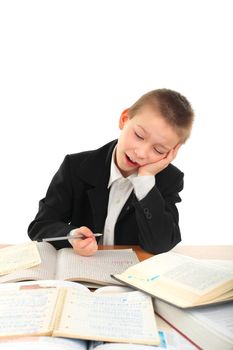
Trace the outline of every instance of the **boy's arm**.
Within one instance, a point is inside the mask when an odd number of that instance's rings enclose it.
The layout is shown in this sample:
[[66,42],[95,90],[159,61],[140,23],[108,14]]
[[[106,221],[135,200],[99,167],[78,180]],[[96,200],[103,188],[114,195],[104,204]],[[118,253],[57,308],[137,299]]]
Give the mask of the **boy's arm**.
[[136,213],[136,218],[139,229],[138,236],[141,247],[145,250],[154,254],[156,254],[167,251],[174,247],[181,239],[179,225],[179,218],[178,211],[176,207],[176,203],[181,201],[179,193],[183,188],[183,173],[173,166],[169,166],[162,172],[156,176],[156,184],[143,199],[139,200],[135,197],[133,203]]
[[[156,178],[161,179],[166,178],[165,189],[167,190],[163,191],[159,190],[160,186],[154,185],[149,187],[152,189],[144,196],[140,196],[140,191],[135,187],[135,193],[138,201],[135,202],[136,214],[138,225],[140,229],[139,238],[142,247],[146,250],[153,253],[160,253],[171,249],[181,240],[180,231],[178,223],[179,218],[177,209],[175,204],[181,201],[178,193],[183,189],[183,173],[174,167],[169,165],[175,158],[182,144],[177,144],[174,148],[169,151],[162,159],[157,162],[146,165],[140,168],[138,172],[139,178],[144,178],[147,176],[151,183],[151,177],[156,176]],[[170,169],[175,169],[179,172],[166,177],[169,173]]]
[[[66,156],[58,171],[53,178],[47,192],[46,197],[39,202],[39,210],[35,218],[28,227],[28,235],[33,240],[41,240],[45,238],[56,236],[65,236],[75,227],[68,224],[71,220],[72,204],[72,186],[71,177],[69,169],[69,161],[68,156]],[[57,241],[52,244],[57,248],[66,247],[64,246],[70,247],[69,241]]]

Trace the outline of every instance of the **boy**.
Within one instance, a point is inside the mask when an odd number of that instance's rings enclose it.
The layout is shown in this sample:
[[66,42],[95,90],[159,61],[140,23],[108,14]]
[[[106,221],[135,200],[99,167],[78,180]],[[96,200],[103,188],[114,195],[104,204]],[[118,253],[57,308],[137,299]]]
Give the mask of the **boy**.
[[181,201],[179,193],[183,188],[183,173],[170,163],[174,160],[180,147],[189,136],[191,131],[194,115],[191,105],[184,96],[175,91],[167,89],[156,89],[145,94],[128,109],[124,110],[119,121],[120,134],[119,139],[111,142],[96,150],[67,155],[51,182],[45,198],[40,201],[38,213],[28,229],[29,237],[34,240],[56,236],[73,235],[83,234],[84,239],[67,240],[52,242],[56,249],[72,245],[76,253],[85,256],[94,254],[99,249],[93,233],[98,232],[104,233],[101,239],[102,244],[139,245],[145,250],[151,253],[156,254],[170,250],[181,240],[179,225],[179,218],[176,203]]

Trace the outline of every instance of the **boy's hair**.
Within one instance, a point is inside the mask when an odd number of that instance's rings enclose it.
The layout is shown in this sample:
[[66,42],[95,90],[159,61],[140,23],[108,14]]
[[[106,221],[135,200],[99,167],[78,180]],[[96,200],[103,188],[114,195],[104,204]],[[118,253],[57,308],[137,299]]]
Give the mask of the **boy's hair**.
[[157,89],[149,92],[140,97],[128,110],[128,114],[129,118],[131,118],[146,106],[150,107],[154,110],[158,111],[168,124],[172,126],[177,134],[181,138],[181,142],[184,143],[190,135],[192,127],[194,116],[194,112],[191,105],[187,99],[182,95],[178,92],[168,89]]

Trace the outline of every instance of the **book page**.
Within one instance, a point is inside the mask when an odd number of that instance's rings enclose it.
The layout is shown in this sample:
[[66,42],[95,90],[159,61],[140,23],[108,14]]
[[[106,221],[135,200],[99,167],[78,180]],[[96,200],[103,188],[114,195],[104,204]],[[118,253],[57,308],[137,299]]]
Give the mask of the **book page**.
[[160,341],[160,345],[158,346],[143,345],[133,344],[118,343],[100,342],[91,342],[88,350],[167,350],[197,350],[197,347],[193,345],[186,339],[177,332],[173,330],[159,331]]
[[52,287],[65,288],[69,287],[79,289],[86,291],[90,291],[87,287],[80,283],[76,282],[59,280],[40,280],[38,281],[26,281],[16,282],[18,283],[11,282],[3,284],[0,284],[0,291],[7,290],[20,290],[22,286],[25,287],[25,286],[33,288],[40,287]]
[[166,278],[175,283],[185,286],[185,288],[202,295],[206,293],[220,285],[224,282],[233,279],[233,271],[227,267],[223,266],[208,264],[204,265],[200,262],[188,261],[175,267],[163,274],[163,277]]
[[[233,271],[230,264],[223,265],[206,262],[205,261],[173,253],[163,253],[148,259],[130,268],[120,275],[116,275],[116,277],[130,285],[134,286],[162,299],[163,299],[180,306],[190,306],[195,304],[195,300],[228,281],[233,282]],[[225,292],[224,288],[221,292]]]
[[59,293],[58,289],[54,288],[39,288],[37,289],[28,289],[0,291],[0,338],[9,336],[30,335],[37,335],[51,334],[53,326],[53,316]]
[[[156,346],[156,350],[166,350],[164,349],[175,350],[179,349],[186,350],[195,350],[196,348],[191,343],[172,328],[167,325],[159,316],[155,315],[159,336],[160,342],[159,346]],[[155,346],[131,344],[119,343],[113,343],[97,341],[90,342],[89,350],[137,350],[135,349],[141,350],[145,349],[146,350],[154,349],[155,350]],[[132,288],[119,286],[105,286],[97,289],[94,293],[103,294],[118,294],[128,292],[133,292],[134,290]]]
[[99,294],[106,294],[108,295],[117,294],[130,292],[134,292],[135,290],[129,287],[121,286],[102,286],[104,287],[100,287],[94,291],[94,293]]
[[202,307],[199,309],[191,310],[189,311],[191,315],[192,315],[198,319],[202,320],[204,323],[208,324],[208,327],[212,327],[218,333],[220,333],[229,339],[232,343],[232,349],[233,347],[233,302],[232,302],[224,304]]
[[82,340],[76,339],[60,338],[48,336],[40,336],[36,337],[35,336],[31,337],[25,337],[0,340],[0,350],[57,350],[88,350],[88,346],[87,342]]
[[214,265],[218,265],[219,267],[219,265],[233,269],[233,258],[232,256],[232,260],[214,259],[202,259],[201,261],[207,262]]
[[100,342],[94,342],[90,344],[89,350],[158,350],[163,349],[160,347],[150,346],[146,345],[132,344],[116,343]]
[[136,253],[131,249],[107,250],[100,250],[95,253],[95,255],[89,257],[81,256],[77,255],[72,248],[65,248],[58,251],[57,267],[57,271],[56,278],[61,279],[73,280],[91,282],[102,284],[121,284],[109,276],[112,274],[122,272],[129,267],[139,262]]
[[55,277],[56,262],[57,256],[57,252],[55,248],[51,244],[44,242],[37,242],[37,246],[41,259],[41,263],[37,266],[32,267],[27,269],[23,269],[8,274],[4,276],[0,276],[0,283],[20,281],[27,280],[54,279]]
[[159,340],[151,297],[141,292],[134,292],[108,295],[104,295],[93,293],[86,293],[75,290],[68,290],[65,300],[61,320],[54,332],[54,336],[63,336],[94,340],[102,340],[114,342],[130,342],[142,344],[157,345]]
[[39,265],[41,262],[40,254],[37,248],[36,242],[30,242],[28,243],[10,246],[5,247],[0,249],[0,275],[4,275],[17,270],[24,269],[34,266]]

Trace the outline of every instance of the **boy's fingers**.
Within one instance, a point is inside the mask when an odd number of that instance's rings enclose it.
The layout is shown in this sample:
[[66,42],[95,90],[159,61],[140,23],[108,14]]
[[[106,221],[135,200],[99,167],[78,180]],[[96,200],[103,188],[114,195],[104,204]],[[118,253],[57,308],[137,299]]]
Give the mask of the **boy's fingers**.
[[175,154],[176,156],[181,146],[181,144],[176,144],[178,145],[174,148]]
[[173,160],[174,160],[177,154],[179,149],[181,146],[181,144],[177,144],[173,149],[171,149],[168,155],[169,163]]
[[181,146],[181,144],[177,144],[175,148],[174,149],[174,155],[176,156]]
[[88,238],[89,237],[94,237],[93,234],[93,233],[88,227],[84,226],[81,227],[74,230],[76,231],[73,232],[73,236],[80,235]]
[[83,240],[79,241],[79,247],[80,249],[84,249],[88,247],[89,244],[90,246],[92,242],[93,244],[93,238],[87,238],[85,239],[81,239]]
[[98,250],[98,246],[96,241],[95,238],[87,238],[85,239],[79,240],[74,246],[73,244],[74,251],[78,254],[84,256],[88,256],[92,255]]

